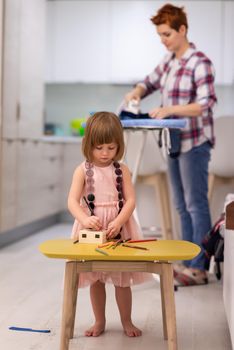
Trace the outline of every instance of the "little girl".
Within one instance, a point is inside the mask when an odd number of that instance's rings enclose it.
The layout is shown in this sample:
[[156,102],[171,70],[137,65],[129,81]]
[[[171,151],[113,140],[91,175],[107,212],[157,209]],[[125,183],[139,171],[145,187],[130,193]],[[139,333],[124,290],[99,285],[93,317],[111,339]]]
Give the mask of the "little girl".
[[[120,235],[123,240],[128,238],[139,239],[140,237],[139,229],[134,220],[132,214],[135,207],[135,196],[130,173],[127,166],[118,162],[123,157],[124,151],[124,145],[123,130],[119,119],[115,114],[107,112],[98,112],[88,119],[82,144],[82,150],[86,160],[81,165],[77,167],[74,173],[68,199],[68,207],[75,220],[72,232],[72,238],[77,240],[80,229],[87,228],[91,228],[95,230],[106,230],[108,239],[113,239]],[[90,285],[90,296],[95,318],[95,322],[93,326],[85,332],[85,336],[98,336],[105,331],[105,306],[106,300],[105,283],[110,282],[114,283],[116,300],[118,307],[123,328],[127,336],[132,337],[140,336],[142,333],[132,322],[131,318],[132,296],[130,285],[142,283],[148,278],[147,274],[141,273],[119,272],[104,273],[100,272],[80,273],[79,287]],[[85,195],[94,215],[90,215],[90,210],[82,199]]]

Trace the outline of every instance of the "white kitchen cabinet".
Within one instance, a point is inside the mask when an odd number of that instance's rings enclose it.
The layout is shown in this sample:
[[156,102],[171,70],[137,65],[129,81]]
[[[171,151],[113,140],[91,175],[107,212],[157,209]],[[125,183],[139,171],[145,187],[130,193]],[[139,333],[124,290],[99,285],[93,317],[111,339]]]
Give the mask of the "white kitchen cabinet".
[[62,160],[62,144],[44,142],[37,140],[6,140],[2,142],[2,173],[1,179],[2,187],[0,204],[1,206],[1,220],[0,231],[6,231],[60,212],[63,209],[61,200],[63,171]]
[[111,39],[109,44],[110,46],[110,60],[111,64],[110,73],[110,81],[120,83],[127,83],[135,82],[144,78],[146,74],[150,73],[166,52],[163,46],[160,42],[160,38],[156,33],[156,27],[151,23],[150,19],[155,13],[157,8],[163,5],[163,1],[129,1],[115,1],[111,2],[111,20],[110,25]]
[[19,114],[19,52],[20,32],[19,30],[21,21],[20,20],[20,15],[21,1],[17,0],[10,0],[5,2],[5,6],[3,22],[3,31],[4,35],[3,44],[3,58],[2,67],[3,71],[2,78],[2,84],[3,90],[2,95],[3,99],[2,118],[2,136],[6,138],[17,138],[18,125],[17,122]]
[[[130,83],[140,80],[153,69],[166,52],[157,35],[155,26],[151,23],[150,18],[165,2],[152,0],[146,1],[103,1],[55,1],[47,3],[47,74],[46,81],[51,82],[91,82]],[[185,7],[188,17],[189,25],[188,38],[197,45],[198,49],[204,51],[211,59],[216,67],[216,84],[229,84],[233,82],[234,61],[233,56],[234,45],[231,36],[233,29],[233,22],[234,2],[222,1],[177,1],[176,5]]]
[[1,192],[0,204],[1,208],[0,227],[0,231],[4,231],[12,229],[16,226],[16,204],[17,190],[16,186],[17,170],[17,142],[12,140],[8,140],[1,142],[2,155],[1,160]]
[[222,82],[226,84],[234,84],[234,41],[232,37],[232,33],[234,32],[234,20],[233,22],[234,14],[234,2],[232,1],[225,1],[224,5],[223,20],[222,24],[224,29],[224,35],[222,35],[223,46],[222,49],[223,49],[221,53],[222,57],[222,63],[221,61],[223,71],[222,72]]
[[43,128],[44,88],[45,38],[45,0],[9,0],[5,2],[4,16],[3,65],[3,109],[2,136],[6,138],[37,138],[41,136]]
[[71,144],[65,144],[64,143],[62,156],[63,160],[63,171],[62,175],[63,179],[62,184],[62,190],[61,201],[63,209],[63,210],[67,211],[67,201],[69,190],[71,185],[72,179],[73,174],[76,168],[84,159],[81,149],[81,139],[79,143]]
[[19,141],[18,146],[18,167],[17,190],[17,217],[16,222],[17,226],[38,220],[50,215],[60,212],[62,208],[61,203],[62,169],[62,160],[61,156],[62,150],[62,145],[54,143],[48,143],[37,141],[25,140],[27,141]]
[[110,3],[107,1],[77,1],[68,0],[64,1],[55,1],[47,2],[47,31],[46,35],[47,41],[47,57],[46,80],[49,82],[61,82],[66,81],[75,82],[77,81],[104,82],[108,81],[109,73],[109,65],[110,59],[108,49],[108,43],[110,39],[110,16],[109,11]]

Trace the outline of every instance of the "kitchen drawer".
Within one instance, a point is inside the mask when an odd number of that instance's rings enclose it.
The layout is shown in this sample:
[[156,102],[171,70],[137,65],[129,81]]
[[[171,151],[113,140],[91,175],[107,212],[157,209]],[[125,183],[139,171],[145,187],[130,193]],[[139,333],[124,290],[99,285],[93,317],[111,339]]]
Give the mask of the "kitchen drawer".
[[62,150],[63,145],[62,144],[42,142],[41,147],[41,154],[43,158],[61,158]]
[[45,217],[51,215],[58,213],[62,210],[61,206],[60,193],[60,186],[44,186],[46,187],[39,188],[32,193],[30,191],[22,193],[22,195],[18,198],[17,209],[18,207],[17,214],[17,225],[22,225]]
[[[18,185],[19,191],[28,187],[33,188],[40,186],[54,184],[59,184],[61,181],[61,152],[59,155],[58,151],[61,151],[61,147],[59,145],[47,144],[40,142],[24,141],[26,142],[20,142],[19,149],[19,171],[18,169],[19,178]],[[50,150],[47,154],[46,150]],[[56,146],[55,148],[52,146]]]
[[4,203],[4,204],[1,209],[1,216],[0,227],[0,231],[6,231],[15,228],[16,224],[16,201],[15,201],[11,203]]

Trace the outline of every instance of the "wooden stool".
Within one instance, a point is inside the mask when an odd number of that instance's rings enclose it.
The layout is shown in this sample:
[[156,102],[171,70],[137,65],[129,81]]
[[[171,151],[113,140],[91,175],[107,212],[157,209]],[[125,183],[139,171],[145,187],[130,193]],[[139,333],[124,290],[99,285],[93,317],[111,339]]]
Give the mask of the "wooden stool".
[[79,277],[79,273],[84,272],[121,272],[146,272],[160,274],[160,280],[163,326],[164,339],[168,340],[168,350],[177,350],[177,342],[176,321],[174,291],[172,261],[179,260],[190,260],[199,254],[200,248],[191,242],[172,240],[160,240],[152,242],[134,243],[149,249],[147,250],[133,249],[119,246],[115,249],[105,250],[110,255],[102,255],[94,249],[98,246],[94,244],[73,244],[73,241],[69,239],[57,239],[44,242],[40,245],[39,250],[48,257],[53,258],[67,259],[65,270],[64,289],[61,334],[60,350],[69,350],[69,340],[73,338]]
[[159,172],[152,175],[137,176],[139,177],[137,179],[140,183],[148,185],[153,186],[153,187],[155,191],[155,196],[159,207],[161,220],[162,233],[162,237],[169,240],[174,238],[173,237],[172,226],[171,211],[169,195],[167,175],[166,172]]

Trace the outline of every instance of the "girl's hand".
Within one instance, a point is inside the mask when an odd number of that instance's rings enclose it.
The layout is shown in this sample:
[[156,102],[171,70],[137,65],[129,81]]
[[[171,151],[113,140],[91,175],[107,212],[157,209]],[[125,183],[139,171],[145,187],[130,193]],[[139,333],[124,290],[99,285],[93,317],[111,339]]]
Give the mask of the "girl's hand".
[[171,114],[172,114],[169,109],[169,107],[159,107],[155,108],[150,111],[149,112],[150,117],[156,119],[162,119],[170,115]]
[[82,223],[85,229],[86,228],[90,228],[98,231],[99,230],[103,227],[102,226],[100,220],[97,216],[87,216],[83,222]]
[[116,237],[119,233],[121,229],[121,225],[119,224],[117,220],[113,220],[113,221],[109,223],[106,231],[107,235],[107,236],[108,239],[112,239]]

